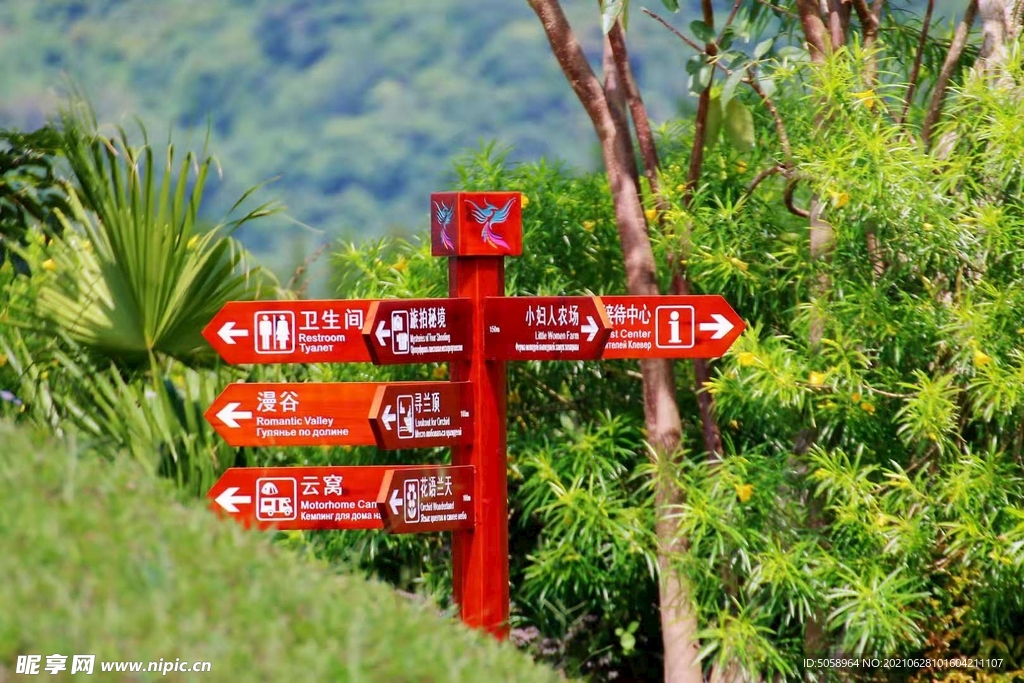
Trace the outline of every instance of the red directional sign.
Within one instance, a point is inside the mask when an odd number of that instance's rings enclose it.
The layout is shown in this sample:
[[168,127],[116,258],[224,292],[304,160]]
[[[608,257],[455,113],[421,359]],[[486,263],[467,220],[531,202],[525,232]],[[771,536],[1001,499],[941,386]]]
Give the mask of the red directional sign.
[[470,315],[471,307],[469,299],[429,299],[425,300],[377,300],[369,307],[363,333],[364,340],[375,363],[389,364],[459,360],[468,357],[471,341]]
[[[409,526],[408,531],[432,531],[471,526],[473,517],[470,506],[467,518],[438,521],[437,516],[466,513],[467,502],[462,501],[462,495],[471,495],[472,467],[425,466],[361,466],[347,467],[230,468],[207,493],[211,509],[234,519],[247,527],[290,529],[381,529],[383,524],[377,501],[385,483],[392,481],[392,472],[403,472],[403,481],[414,479],[422,485],[423,493],[417,491],[414,498],[420,506],[416,511],[430,521],[418,527]],[[427,502],[447,503],[458,489],[459,506],[449,513],[446,506],[423,506]],[[392,533],[404,533],[406,529],[395,529]]]
[[320,362],[368,362],[372,360],[361,335],[372,300],[307,300],[303,301],[235,301],[226,303],[203,331],[203,335],[224,360],[232,364],[305,363]]
[[485,302],[484,343],[486,358],[502,360],[592,360],[598,358],[612,328],[599,297],[488,297]]
[[454,299],[410,299],[387,301],[364,300],[239,301],[228,302],[203,330],[203,336],[225,361],[232,364],[371,362],[378,364],[395,364],[446,361],[468,354],[469,324],[469,301]]
[[470,395],[467,383],[439,382],[412,382],[368,383],[236,383],[228,386],[206,412],[206,418],[231,446],[375,445],[387,449],[458,445],[472,439],[472,421]]
[[410,533],[474,528],[473,480],[474,470],[472,466],[437,467],[431,470],[421,469],[389,470],[385,476],[377,498],[377,505],[383,521],[384,528],[390,533]]
[[745,324],[723,297],[716,295],[695,295],[691,296],[602,296],[606,314],[613,328],[601,356],[602,359],[621,358],[713,358],[722,356],[745,329]]

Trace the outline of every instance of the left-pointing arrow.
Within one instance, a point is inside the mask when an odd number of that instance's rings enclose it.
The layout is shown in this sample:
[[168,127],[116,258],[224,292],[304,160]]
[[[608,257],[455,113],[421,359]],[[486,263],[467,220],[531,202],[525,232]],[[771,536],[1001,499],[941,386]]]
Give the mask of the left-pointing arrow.
[[398,489],[393,489],[389,500],[389,504],[393,515],[398,515],[398,508],[404,504],[404,499],[398,497]]
[[713,332],[712,339],[721,339],[734,328],[734,324],[724,316],[718,313],[711,313],[715,322],[701,322],[698,328],[702,331],[709,331]]
[[218,336],[227,344],[232,345],[236,344],[235,337],[245,337],[249,336],[249,331],[245,329],[235,329],[235,325],[234,321],[227,321],[218,331]]
[[247,420],[252,418],[252,411],[241,411],[237,410],[241,404],[237,402],[228,402],[221,410],[216,413],[216,417],[222,421],[226,425],[231,428],[237,428],[240,426],[236,420]]
[[393,413],[391,404],[388,404],[385,409],[381,417],[382,422],[387,430],[391,431],[397,418],[395,414]]
[[386,346],[386,341],[384,340],[391,336],[391,330],[385,327],[385,323],[383,320],[379,322],[375,335],[378,342],[381,346]]
[[229,513],[238,513],[237,504],[249,504],[251,501],[251,496],[247,495],[235,495],[239,488],[237,487],[227,487],[214,501]]

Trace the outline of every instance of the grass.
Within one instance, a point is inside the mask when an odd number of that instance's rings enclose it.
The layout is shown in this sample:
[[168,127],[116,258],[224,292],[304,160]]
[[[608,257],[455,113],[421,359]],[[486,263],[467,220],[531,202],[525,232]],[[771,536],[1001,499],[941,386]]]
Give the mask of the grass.
[[[269,542],[269,535],[244,530],[217,517],[197,501],[185,501],[170,482],[153,477],[127,458],[104,459],[80,451],[72,440],[61,444],[0,422],[0,622],[0,681],[12,679],[18,654],[52,655],[92,654],[96,655],[96,674],[101,680],[125,675],[98,673],[103,660],[211,661],[212,672],[192,675],[198,681],[256,681],[303,680],[360,681],[556,681],[560,677],[517,651],[407,601],[382,584],[332,573],[329,567],[309,562]],[[188,674],[169,673],[168,679],[186,681]]]

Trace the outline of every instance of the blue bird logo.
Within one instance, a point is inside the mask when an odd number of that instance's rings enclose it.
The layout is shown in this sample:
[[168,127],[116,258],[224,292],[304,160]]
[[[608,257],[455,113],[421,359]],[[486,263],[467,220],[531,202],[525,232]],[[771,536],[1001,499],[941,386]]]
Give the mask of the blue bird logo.
[[442,242],[447,249],[453,250],[454,246],[448,232],[448,228],[454,217],[454,204],[450,206],[434,201],[435,211],[435,219],[441,227],[441,238]]

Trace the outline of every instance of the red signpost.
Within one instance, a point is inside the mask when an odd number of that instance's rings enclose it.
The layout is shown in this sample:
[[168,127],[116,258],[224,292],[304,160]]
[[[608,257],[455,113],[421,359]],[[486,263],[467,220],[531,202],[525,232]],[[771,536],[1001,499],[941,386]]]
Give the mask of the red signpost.
[[[355,466],[337,467],[230,468],[207,493],[211,508],[234,519],[246,527],[271,528],[286,530],[341,529],[385,529],[377,500],[389,490],[393,481],[416,483],[419,488],[409,497],[423,504],[411,514],[406,511],[400,523],[392,523],[391,533],[403,533],[421,530],[437,531],[464,528],[473,524],[473,509],[462,497],[472,495],[473,469],[444,466]],[[412,526],[422,518],[424,529]]]
[[206,411],[206,418],[231,446],[376,445],[385,449],[444,446],[467,442],[473,436],[469,388],[466,383],[437,382],[367,383],[237,383],[229,385]]
[[222,357],[230,363],[367,362],[386,364],[449,361],[451,382],[230,384],[205,415],[227,442],[235,446],[292,445],[373,445],[386,449],[451,446],[451,466],[232,468],[209,491],[212,507],[248,526],[294,529],[386,529],[394,533],[452,531],[453,591],[463,622],[503,638],[508,634],[509,600],[506,373],[507,360],[588,360],[622,358],[710,358],[722,355],[744,330],[743,321],[721,296],[505,297],[504,257],[522,253],[522,200],[519,192],[450,192],[431,195],[431,253],[449,257],[449,299],[229,302],[202,332]]

